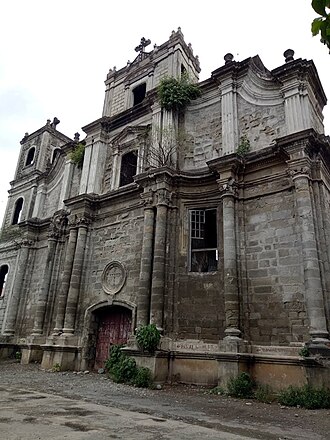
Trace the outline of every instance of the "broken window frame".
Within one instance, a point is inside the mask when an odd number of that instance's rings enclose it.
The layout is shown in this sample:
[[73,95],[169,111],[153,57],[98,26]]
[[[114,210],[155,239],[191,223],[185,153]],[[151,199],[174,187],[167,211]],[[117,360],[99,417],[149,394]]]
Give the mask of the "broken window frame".
[[[138,151],[139,150],[135,149],[122,154],[121,159],[119,178],[119,187],[121,187],[125,186],[134,182],[133,176],[135,176],[138,172]],[[136,163],[132,164],[128,163],[123,163],[123,159],[125,160],[130,154],[131,158],[134,154]],[[128,167],[132,166],[133,170],[129,173],[125,173],[124,166]]]
[[[189,209],[189,273],[205,273],[216,272],[218,269],[218,217],[217,208],[213,207],[208,208],[197,208]],[[200,246],[196,245],[200,239]]]
[[145,82],[141,82],[143,83],[139,84],[132,89],[133,101],[133,108],[141,103],[142,103],[146,96],[146,91],[147,83]]

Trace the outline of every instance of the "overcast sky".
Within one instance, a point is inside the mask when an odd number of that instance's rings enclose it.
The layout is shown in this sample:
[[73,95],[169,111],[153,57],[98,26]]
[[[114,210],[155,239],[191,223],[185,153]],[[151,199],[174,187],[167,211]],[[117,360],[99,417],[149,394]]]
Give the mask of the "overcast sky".
[[[326,94],[330,100],[330,56],[326,47],[319,42],[319,37],[311,37],[310,24],[315,15],[310,5],[311,0],[278,0],[272,3],[261,0],[211,1],[147,0],[141,1],[131,0],[121,1],[99,0],[2,0],[0,10],[0,191],[0,222],[4,213],[10,181],[13,179],[21,141],[25,132],[33,133],[56,115],[62,121],[57,129],[70,137],[78,130],[84,138],[81,127],[101,116],[104,96],[104,80],[109,69],[115,66],[119,69],[136,56],[134,50],[142,36],[151,39],[152,44],[161,44],[167,40],[172,30],[181,27],[186,43],[191,42],[195,54],[199,55],[202,70],[200,76],[202,80],[208,78],[213,70],[224,64],[223,57],[227,52],[233,52],[236,62],[258,53],[266,67],[270,70],[284,63],[283,52],[290,47],[295,51],[295,58],[313,59],[315,63]],[[330,112],[327,105],[325,112],[325,132],[330,135]]]

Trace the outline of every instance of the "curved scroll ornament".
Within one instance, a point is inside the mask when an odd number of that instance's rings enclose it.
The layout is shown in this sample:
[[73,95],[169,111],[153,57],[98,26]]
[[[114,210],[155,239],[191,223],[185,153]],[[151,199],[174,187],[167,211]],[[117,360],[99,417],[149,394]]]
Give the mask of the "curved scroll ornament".
[[122,263],[118,261],[113,261],[108,263],[103,272],[102,277],[102,287],[104,291],[108,294],[115,294],[119,292],[123,287],[125,283],[127,274],[126,269]]

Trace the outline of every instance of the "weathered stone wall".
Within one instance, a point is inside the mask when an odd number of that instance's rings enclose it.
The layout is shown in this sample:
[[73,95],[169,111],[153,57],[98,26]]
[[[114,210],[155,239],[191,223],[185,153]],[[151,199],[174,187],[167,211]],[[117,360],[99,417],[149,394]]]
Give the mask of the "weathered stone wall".
[[45,239],[30,249],[28,264],[26,268],[24,279],[24,288],[21,293],[21,297],[19,307],[17,318],[20,337],[25,337],[32,333],[34,322],[37,299],[42,284],[47,254],[47,242]]
[[[245,200],[240,209],[241,250],[242,288],[242,303],[244,332],[253,344],[284,345],[293,342],[302,342],[308,339],[308,322],[306,314],[304,299],[304,284],[301,249],[301,240],[295,216],[295,208],[294,195],[290,187],[272,194],[270,190],[281,187],[279,181],[245,190]],[[288,179],[283,179],[281,185],[289,184]]]
[[217,199],[210,203],[210,197],[205,196],[203,205],[203,196],[200,196],[196,205],[190,200],[182,200],[179,207],[178,216],[176,244],[173,237],[171,237],[171,245],[174,245],[176,250],[176,259],[169,264],[175,264],[174,269],[175,274],[173,299],[173,333],[174,338],[185,339],[203,340],[205,342],[217,342],[224,337],[224,305],[222,273],[221,269],[223,262],[218,260],[218,272],[204,273],[190,272],[189,263],[189,253],[190,249],[189,238],[189,210],[197,207],[206,208],[218,208],[218,231],[219,255],[220,257],[222,248],[221,241],[221,202]]
[[179,130],[178,136],[180,153],[179,152],[180,167],[184,170],[192,170],[206,167],[206,161],[216,157],[221,156],[222,130],[221,119],[221,103],[220,96],[216,97],[214,91],[210,101],[197,105],[193,104],[188,107],[185,113],[184,124]]
[[284,105],[264,106],[257,106],[247,102],[243,98],[238,95],[237,101],[238,111],[239,139],[245,135],[250,142],[250,151],[256,151],[268,146],[277,138],[285,134],[284,130],[285,124],[285,120]]
[[59,205],[63,179],[63,174],[61,174],[58,178],[49,184],[45,199],[44,206],[43,204],[42,218],[47,218],[52,216],[54,212],[58,210]]
[[125,110],[125,94],[124,83],[122,82],[114,87],[113,92],[113,96],[110,105],[111,114],[109,115],[111,116],[115,115]]
[[12,288],[15,277],[15,273],[17,254],[17,249],[7,250],[3,249],[3,244],[0,248],[0,267],[3,265],[8,265],[9,268],[7,276],[6,281],[2,295],[0,298],[0,333],[4,324],[5,314],[9,298],[10,298]]
[[157,86],[160,80],[165,76],[169,74],[168,71],[169,70],[168,68],[169,60],[166,58],[157,63],[156,67],[155,65],[154,76],[154,86]]
[[127,273],[126,281],[121,291],[115,294],[115,300],[136,304],[136,298],[139,281],[143,225],[143,209],[139,207],[140,201],[131,201],[132,208],[128,209],[125,203],[114,203],[100,212],[98,217],[92,225],[84,265],[84,273],[81,288],[78,314],[80,323],[78,327],[81,332],[83,328],[83,322],[85,310],[92,305],[112,298],[102,289],[102,275],[106,265],[112,261],[119,261],[125,266]]

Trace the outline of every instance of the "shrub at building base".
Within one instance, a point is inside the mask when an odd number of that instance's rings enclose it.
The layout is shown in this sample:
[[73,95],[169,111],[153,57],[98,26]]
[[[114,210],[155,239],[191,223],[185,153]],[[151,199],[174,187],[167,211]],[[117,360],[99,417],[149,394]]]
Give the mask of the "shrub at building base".
[[309,409],[321,409],[319,408],[330,409],[330,389],[324,388],[314,388],[308,385],[306,385],[302,387],[295,387],[291,386],[284,390],[279,393],[278,399],[279,403],[286,406],[297,406]]
[[139,328],[136,333],[136,340],[138,345],[141,350],[148,353],[153,354],[157,348],[160,341],[161,337],[160,333],[155,324],[149,324]]
[[229,379],[227,386],[228,391],[228,395],[232,397],[245,398],[249,398],[253,396],[253,391],[254,383],[248,373],[242,371],[237,377]]
[[122,352],[123,345],[113,345],[110,350],[109,357],[105,363],[105,368],[108,373],[109,377],[114,381],[118,383],[126,383],[140,387],[152,387],[152,378],[151,373],[149,369],[144,367],[138,367],[134,359],[127,356]]

